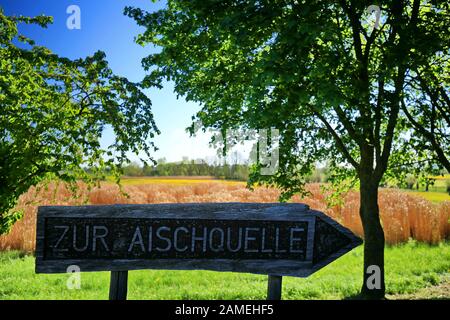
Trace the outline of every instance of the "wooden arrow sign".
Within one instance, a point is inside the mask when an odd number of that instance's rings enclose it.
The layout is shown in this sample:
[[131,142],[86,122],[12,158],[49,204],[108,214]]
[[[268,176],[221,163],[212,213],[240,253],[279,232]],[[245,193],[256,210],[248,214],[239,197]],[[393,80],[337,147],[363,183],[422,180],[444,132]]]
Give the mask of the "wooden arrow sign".
[[118,271],[142,269],[203,270],[243,272],[284,276],[306,277],[362,243],[353,233],[322,213],[309,209],[305,204],[227,203],[184,204],[114,205],[108,206],[64,206],[38,207],[37,227],[36,273],[63,273],[72,265],[76,265],[82,271]]

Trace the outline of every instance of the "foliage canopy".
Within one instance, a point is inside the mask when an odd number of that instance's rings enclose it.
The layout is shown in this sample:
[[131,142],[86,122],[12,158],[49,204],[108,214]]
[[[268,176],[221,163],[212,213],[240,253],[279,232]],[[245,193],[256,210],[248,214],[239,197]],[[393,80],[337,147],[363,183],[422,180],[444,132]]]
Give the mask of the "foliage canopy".
[[[331,161],[340,174],[358,176],[365,168],[361,167],[362,154],[369,154],[373,174],[379,181],[390,166],[396,168],[413,160],[435,161],[428,148],[411,148],[410,139],[414,132],[399,103],[413,94],[411,84],[419,78],[420,71],[427,68],[441,52],[440,60],[448,61],[449,29],[448,2],[399,1],[397,5],[389,2],[381,3],[381,27],[375,29],[366,10],[371,3],[367,1],[261,1],[168,1],[167,8],[151,14],[136,8],[126,8],[125,13],[148,29],[137,37],[137,42],[143,45],[150,43],[162,48],[161,52],[149,56],[143,60],[143,67],[150,72],[143,84],[152,85],[166,79],[174,80],[177,93],[204,105],[197,116],[205,126],[224,129],[236,127],[263,128],[276,127],[282,134],[279,172],[274,176],[257,178],[284,188],[289,195],[300,190],[302,178],[316,161]],[[448,67],[443,71],[443,63],[435,62],[437,74],[448,75]],[[341,169],[344,163],[352,166],[356,171]],[[415,114],[425,111],[411,104]],[[443,129],[448,140],[448,126]],[[444,91],[449,89],[446,84],[442,84]],[[442,146],[447,155],[449,149]]]
[[[47,178],[57,178],[65,182],[74,183],[79,179],[91,183],[104,175],[106,168],[118,176],[122,164],[127,161],[127,153],[144,151],[145,155],[151,158],[150,153],[154,147],[150,140],[158,130],[155,124],[151,110],[151,102],[142,90],[141,86],[114,74],[109,67],[103,52],[98,52],[84,59],[71,60],[57,56],[45,47],[36,45],[32,40],[18,33],[18,23],[31,23],[45,27],[53,21],[50,17],[40,16],[35,18],[23,17],[9,17],[0,12],[0,216],[0,234],[7,232],[13,223],[20,217],[20,213],[10,211],[14,206],[19,196],[32,186]],[[101,133],[108,127],[112,128],[116,138],[113,144],[105,148],[100,145]]]
[[[257,170],[251,178],[283,188],[285,200],[294,193],[303,191],[304,178],[315,163],[329,161],[338,181],[350,177],[359,181],[361,201],[360,213],[365,235],[365,251],[364,270],[376,264],[384,275],[384,236],[377,202],[378,188],[386,173],[399,173],[410,161],[432,163],[431,168],[437,165],[437,143],[416,134],[410,119],[427,114],[427,103],[411,103],[417,92],[411,84],[424,78],[427,86],[435,87],[435,80],[425,71],[432,69],[434,75],[443,73],[448,76],[450,9],[448,1],[423,1],[419,0],[377,1],[381,14],[379,27],[374,26],[367,11],[373,1],[345,0],[328,1],[242,0],[169,0],[165,9],[150,13],[137,8],[126,8],[124,12],[146,30],[136,38],[141,45],[152,44],[161,48],[160,52],[150,55],[142,61],[148,73],[143,85],[161,84],[163,79],[174,80],[177,93],[202,104],[203,108],[196,116],[205,126],[223,130],[230,128],[244,128],[257,129],[274,127],[280,131],[279,150],[279,167],[276,174],[269,176],[260,175]],[[384,295],[384,277],[380,289],[372,290],[366,286],[368,274],[364,273],[363,294],[379,298]],[[449,130],[443,122],[439,132],[448,136]],[[428,127],[425,115],[420,122]],[[447,81],[440,88],[448,91]],[[437,64],[436,68],[429,68],[431,63]],[[436,111],[431,119],[437,120]]]

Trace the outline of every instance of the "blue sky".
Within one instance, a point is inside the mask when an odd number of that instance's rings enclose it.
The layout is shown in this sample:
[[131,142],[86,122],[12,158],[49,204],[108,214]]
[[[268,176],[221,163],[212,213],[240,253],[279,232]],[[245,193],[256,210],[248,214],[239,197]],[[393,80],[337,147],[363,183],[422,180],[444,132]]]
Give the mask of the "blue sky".
[[[36,26],[24,25],[19,26],[21,33],[35,40],[37,44],[46,46],[59,55],[74,59],[92,54],[98,50],[102,50],[106,53],[110,66],[115,73],[126,77],[133,81],[140,81],[144,75],[144,71],[141,66],[141,59],[157,49],[149,46],[144,48],[134,43],[134,37],[143,30],[137,26],[133,20],[123,15],[123,8],[128,5],[143,8],[150,12],[165,7],[165,1],[158,1],[154,3],[150,0],[0,0],[0,5],[7,15],[15,15],[34,16],[44,14],[54,17],[54,23],[45,29]],[[148,94],[153,104],[152,109],[158,126],[162,134],[156,138],[155,143],[160,150],[154,154],[155,159],[164,157],[169,161],[180,161],[184,155],[191,159],[208,158],[215,156],[215,151],[208,147],[208,135],[202,135],[196,138],[190,138],[184,129],[191,124],[191,117],[201,107],[194,103],[188,103],[182,98],[178,99],[173,90],[173,83],[167,82],[162,90],[149,90]],[[81,30],[68,30],[66,23],[70,15],[65,12],[70,5],[78,5],[81,11]],[[114,137],[110,130],[106,130],[102,142],[103,146],[109,144]],[[130,155],[133,160],[138,158]]]

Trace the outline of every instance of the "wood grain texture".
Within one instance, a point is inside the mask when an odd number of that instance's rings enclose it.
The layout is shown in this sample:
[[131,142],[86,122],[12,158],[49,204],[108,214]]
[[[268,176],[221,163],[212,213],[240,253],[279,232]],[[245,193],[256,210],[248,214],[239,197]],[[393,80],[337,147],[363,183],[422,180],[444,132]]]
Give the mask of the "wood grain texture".
[[277,276],[269,275],[268,278],[268,285],[267,300],[281,300],[282,292],[282,278],[281,276]]
[[[306,277],[363,242],[350,231],[320,212],[312,210],[303,204],[257,203],[190,203],[186,204],[117,205],[103,206],[55,206],[39,207],[37,221],[36,273],[64,273],[69,265],[78,265],[82,271],[115,271],[149,269],[184,270],[207,270],[241,272],[279,276],[285,275],[289,276]],[[223,256],[219,259],[212,256],[197,256],[193,258],[160,258],[156,255],[152,258],[144,258],[137,256],[133,258],[117,258],[105,257],[93,259],[75,255],[66,258],[63,253],[50,259],[46,258],[46,247],[48,252],[48,240],[51,236],[51,229],[46,230],[46,226],[50,226],[53,220],[67,218],[86,221],[90,219],[124,219],[130,223],[139,219],[154,221],[160,219],[190,221],[195,222],[199,220],[215,223],[245,223],[253,221],[257,223],[271,223],[275,225],[287,222],[300,223],[307,223],[306,244],[306,252],[303,258],[279,259],[266,259],[262,256],[257,259],[249,259],[250,256],[240,255]],[[314,250],[323,250],[333,243],[333,237],[339,237],[339,244],[324,256]],[[317,237],[316,229],[320,227],[331,235]],[[323,227],[324,222],[327,226]]]
[[126,300],[127,296],[128,275],[128,271],[113,271],[111,272],[110,283],[109,300]]

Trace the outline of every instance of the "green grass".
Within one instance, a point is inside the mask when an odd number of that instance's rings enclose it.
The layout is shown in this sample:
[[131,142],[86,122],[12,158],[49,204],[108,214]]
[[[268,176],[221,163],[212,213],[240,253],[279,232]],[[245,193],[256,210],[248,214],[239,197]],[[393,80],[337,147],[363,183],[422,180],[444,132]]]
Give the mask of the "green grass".
[[414,195],[422,197],[432,202],[436,203],[446,201],[450,201],[450,196],[447,191],[447,185],[450,181],[450,173],[445,175],[431,177],[435,179],[434,184],[429,186],[429,190],[427,191],[425,190],[425,186],[421,185],[418,190],[414,188],[415,189],[403,189],[408,192]]
[[434,202],[438,203],[436,202],[450,201],[450,196],[447,191],[447,184],[450,179],[450,175],[446,175],[442,176],[437,176],[433,177],[435,180],[434,184],[429,186],[429,191],[425,191],[425,186],[421,185],[418,190],[416,189],[403,189],[408,192],[414,195],[422,197],[428,200]]
[[[146,270],[129,272],[129,299],[265,299],[267,282],[267,277],[247,274],[210,272],[206,271],[178,271]],[[43,275],[34,273],[34,257],[16,252],[2,252],[0,256],[0,299],[108,299],[109,272],[81,273],[81,290],[69,290],[66,286],[68,274]],[[436,285],[450,274],[450,243],[442,243],[436,246],[412,243],[386,248],[386,274],[388,294],[411,294],[423,288]],[[283,299],[343,299],[357,294],[362,280],[362,247],[359,247],[308,278],[302,279],[284,276],[283,285]]]
[[450,201],[450,196],[448,193],[444,192],[439,192],[427,191],[429,192],[423,191],[414,191],[408,190],[406,191],[414,195],[422,197],[429,201],[437,203],[445,201]]
[[[429,190],[428,192],[438,192],[447,193],[447,184],[449,180],[450,182],[450,175],[447,175],[443,176],[438,176],[432,177],[435,179],[433,184],[429,186]],[[426,192],[425,187],[424,185],[420,185],[419,190],[416,191]]]

